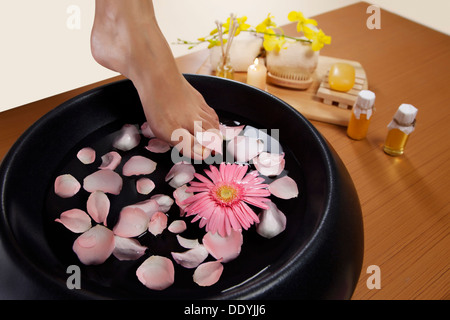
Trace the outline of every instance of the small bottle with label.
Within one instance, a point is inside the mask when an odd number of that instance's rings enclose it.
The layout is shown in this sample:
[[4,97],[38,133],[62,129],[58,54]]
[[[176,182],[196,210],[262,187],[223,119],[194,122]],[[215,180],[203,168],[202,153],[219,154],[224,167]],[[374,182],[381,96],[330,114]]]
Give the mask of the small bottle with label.
[[366,137],[372,114],[373,114],[373,108],[375,100],[375,95],[372,91],[366,90],[361,90],[359,93],[353,108],[347,129],[347,135],[351,138],[355,140],[360,140]]
[[414,131],[415,127],[416,116],[418,111],[418,109],[413,106],[409,104],[402,104],[398,109],[392,120],[388,126],[389,131],[388,132],[383,150],[386,153],[392,156],[398,156],[403,154],[405,146],[408,140],[409,135]]

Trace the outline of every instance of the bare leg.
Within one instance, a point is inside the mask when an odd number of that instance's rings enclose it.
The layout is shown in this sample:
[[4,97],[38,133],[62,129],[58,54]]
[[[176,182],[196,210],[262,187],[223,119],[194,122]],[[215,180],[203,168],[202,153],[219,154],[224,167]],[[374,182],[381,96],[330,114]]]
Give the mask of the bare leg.
[[[152,0],[134,0],[130,1],[116,0],[96,0],[95,18],[91,38],[91,48],[94,59],[103,66],[122,74],[133,82],[139,94],[149,124],[156,136],[174,145],[178,145],[181,139],[184,143],[183,154],[199,159],[198,153],[202,153],[202,148],[194,147],[195,121],[201,121],[203,130],[219,128],[218,118],[214,110],[207,105],[200,93],[187,82],[178,69],[171,51],[158,26],[154,12]],[[176,141],[171,141],[172,132],[177,129],[183,129],[184,134],[182,138]],[[193,150],[196,154],[185,154]]]

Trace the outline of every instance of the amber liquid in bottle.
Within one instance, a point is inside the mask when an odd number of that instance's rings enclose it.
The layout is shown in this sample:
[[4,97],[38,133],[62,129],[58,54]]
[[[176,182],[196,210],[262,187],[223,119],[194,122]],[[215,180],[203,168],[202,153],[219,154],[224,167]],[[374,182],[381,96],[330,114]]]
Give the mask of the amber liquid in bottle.
[[405,133],[398,129],[391,129],[388,133],[383,150],[386,153],[393,156],[398,156],[403,154],[404,153],[404,149],[408,139],[409,135],[405,134]]
[[347,135],[351,138],[355,140],[360,140],[365,138],[367,134],[369,125],[370,123],[370,119],[367,119],[367,115],[365,114],[360,114],[360,118],[358,119],[357,119],[354,113],[352,112],[347,129]]

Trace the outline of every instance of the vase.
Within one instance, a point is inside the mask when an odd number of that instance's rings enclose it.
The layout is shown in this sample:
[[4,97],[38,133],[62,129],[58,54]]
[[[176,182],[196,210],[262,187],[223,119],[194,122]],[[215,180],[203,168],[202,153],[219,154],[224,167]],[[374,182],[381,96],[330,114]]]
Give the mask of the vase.
[[311,43],[298,41],[287,41],[284,45],[284,47],[278,51],[275,50],[267,52],[267,56],[268,80],[274,84],[295,89],[307,89],[313,83],[313,75],[318,65],[319,51],[313,51],[310,44]]

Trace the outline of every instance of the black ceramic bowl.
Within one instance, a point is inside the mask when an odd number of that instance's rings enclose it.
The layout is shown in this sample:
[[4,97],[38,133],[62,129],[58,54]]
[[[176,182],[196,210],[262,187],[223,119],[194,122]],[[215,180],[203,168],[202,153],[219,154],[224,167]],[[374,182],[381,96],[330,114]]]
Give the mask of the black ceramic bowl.
[[[130,81],[121,81],[92,90],[64,103],[47,114],[24,133],[11,149],[1,164],[0,177],[1,214],[0,229],[0,298],[39,299],[67,298],[214,299],[347,299],[351,297],[360,275],[363,256],[363,229],[360,205],[352,180],[340,159],[309,121],[287,104],[265,92],[237,82],[207,76],[185,75],[189,82],[202,93],[209,105],[213,107],[223,121],[236,121],[262,129],[279,129],[279,140],[286,155],[286,170],[297,182],[300,192],[299,198],[277,201],[277,205],[286,214],[288,223],[285,232],[272,239],[265,239],[255,233],[254,228],[244,232],[244,243],[241,254],[237,259],[226,264],[220,282],[210,287],[200,287],[192,282],[192,272],[177,266],[175,284],[163,291],[152,291],[140,284],[134,274],[138,262],[122,262],[112,257],[101,266],[83,266],[71,250],[73,235],[54,220],[65,205],[69,207],[81,199],[75,198],[64,204],[52,194],[53,183],[56,176],[68,170],[81,177],[84,172],[70,162],[81,147],[96,143],[97,153],[105,152],[103,144],[125,123],[141,123],[145,120],[137,93]],[[160,171],[154,178],[158,189],[154,192],[170,194],[173,190],[163,183],[159,184],[170,166],[170,161],[161,154],[157,160]],[[66,282],[71,273],[66,270],[71,265],[81,266],[81,289],[68,289]],[[163,235],[162,240],[151,245],[153,252],[165,254],[174,241]],[[119,199],[113,206],[120,206]]]

